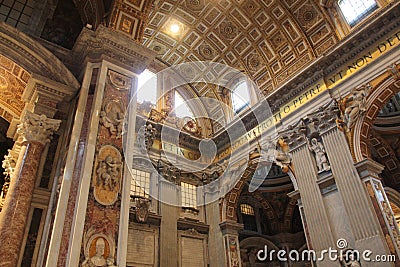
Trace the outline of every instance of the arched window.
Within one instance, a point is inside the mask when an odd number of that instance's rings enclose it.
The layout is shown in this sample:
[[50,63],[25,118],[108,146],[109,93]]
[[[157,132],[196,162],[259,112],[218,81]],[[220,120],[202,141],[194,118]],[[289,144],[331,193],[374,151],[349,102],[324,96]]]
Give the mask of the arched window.
[[153,103],[151,104],[156,104],[157,98],[157,75],[154,73],[146,69],[138,76],[138,82],[137,101],[141,103],[142,103],[146,101]]
[[241,204],[240,206],[240,210],[242,217],[242,222],[244,225],[244,230],[253,231],[257,232],[257,226],[255,213],[254,209],[251,205],[247,204]]
[[235,113],[238,114],[248,106],[250,102],[250,97],[246,82],[242,82],[233,90],[232,95],[232,106]]
[[350,26],[352,27],[354,26],[378,8],[378,6],[375,0],[339,0],[338,5],[343,15]]
[[177,117],[181,118],[185,117],[189,117],[194,118],[193,114],[191,110],[187,104],[186,104],[184,99],[176,90],[175,92],[175,107],[174,111]]

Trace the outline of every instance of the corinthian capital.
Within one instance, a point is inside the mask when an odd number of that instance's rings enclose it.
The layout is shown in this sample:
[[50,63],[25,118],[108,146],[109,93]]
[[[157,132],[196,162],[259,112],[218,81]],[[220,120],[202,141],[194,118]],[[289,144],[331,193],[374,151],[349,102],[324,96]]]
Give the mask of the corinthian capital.
[[47,115],[39,115],[28,111],[25,115],[21,120],[21,122],[18,126],[17,133],[23,137],[24,141],[35,141],[39,142],[43,144],[50,141],[51,136],[54,132],[58,130],[61,122],[60,120],[50,119],[45,116]]

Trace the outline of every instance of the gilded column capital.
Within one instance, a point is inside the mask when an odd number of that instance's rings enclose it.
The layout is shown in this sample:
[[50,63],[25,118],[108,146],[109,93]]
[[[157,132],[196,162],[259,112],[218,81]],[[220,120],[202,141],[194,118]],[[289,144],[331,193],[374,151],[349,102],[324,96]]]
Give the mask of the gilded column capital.
[[309,122],[309,124],[312,124],[315,131],[317,131],[321,134],[326,131],[338,126],[338,121],[340,116],[340,112],[338,104],[334,99],[333,101],[332,101],[326,105],[321,107],[314,112],[310,114],[307,115],[307,119]]
[[23,141],[35,141],[44,144],[50,141],[51,136],[54,132],[58,130],[59,126],[60,126],[61,120],[50,119],[45,115],[39,115],[28,111],[24,114],[26,115],[22,117],[21,122],[18,126],[17,132],[23,139]]
[[300,120],[297,124],[288,126],[287,129],[279,133],[279,139],[284,140],[285,142],[289,147],[292,152],[295,148],[296,148],[301,146],[306,143],[306,137],[307,127],[304,121]]

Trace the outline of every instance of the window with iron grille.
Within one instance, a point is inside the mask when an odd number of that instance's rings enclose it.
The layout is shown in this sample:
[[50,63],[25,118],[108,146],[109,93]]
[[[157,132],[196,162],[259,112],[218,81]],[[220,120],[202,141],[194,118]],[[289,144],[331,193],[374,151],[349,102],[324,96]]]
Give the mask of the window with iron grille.
[[195,185],[190,184],[183,182],[181,182],[181,199],[182,207],[187,207],[196,208],[197,204],[197,189]]
[[20,29],[24,28],[28,24],[31,17],[34,5],[34,0],[0,0],[0,21],[3,21],[10,25]]
[[338,3],[340,9],[349,25],[353,27],[378,8],[378,6],[375,0],[339,0]]
[[133,177],[131,181],[131,185],[130,194],[133,197],[142,197],[147,198],[149,197],[150,183],[150,179],[151,173],[149,172],[144,171],[136,169],[132,170]]

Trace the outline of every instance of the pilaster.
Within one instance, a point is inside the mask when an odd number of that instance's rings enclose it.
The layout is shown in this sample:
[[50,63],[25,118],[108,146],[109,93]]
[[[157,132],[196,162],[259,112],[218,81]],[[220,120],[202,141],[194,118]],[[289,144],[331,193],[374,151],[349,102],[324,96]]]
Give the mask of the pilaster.
[[239,231],[243,230],[243,224],[233,221],[227,220],[219,224],[222,232],[225,252],[226,267],[242,267],[242,264],[240,256],[239,238]]
[[38,115],[30,112],[26,112],[22,119],[17,131],[23,141],[20,153],[15,168],[15,175],[11,181],[7,196],[0,214],[0,241],[5,247],[0,252],[1,266],[17,266],[19,254],[22,248],[23,238],[32,197],[36,178],[43,150],[46,143],[50,141],[51,135],[59,128],[61,121],[57,120],[49,119],[44,115]]
[[[333,102],[330,107],[321,109],[314,113],[309,115],[310,122],[313,122],[316,129],[319,133],[325,149],[335,183],[339,194],[336,201],[342,205],[345,211],[342,215],[348,218],[344,219],[337,218],[332,221],[332,225],[339,225],[347,221],[351,231],[347,232],[340,231],[341,235],[348,235],[346,236],[337,236],[338,239],[343,238],[347,240],[347,249],[355,249],[361,252],[367,250],[372,250],[372,258],[376,255],[387,255],[389,252],[386,243],[383,238],[382,231],[372,203],[369,198],[365,188],[355,167],[345,134],[337,126],[335,119],[339,113],[336,105]],[[361,258],[361,264],[370,264],[367,266],[392,266],[388,263],[366,263]]]

